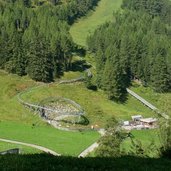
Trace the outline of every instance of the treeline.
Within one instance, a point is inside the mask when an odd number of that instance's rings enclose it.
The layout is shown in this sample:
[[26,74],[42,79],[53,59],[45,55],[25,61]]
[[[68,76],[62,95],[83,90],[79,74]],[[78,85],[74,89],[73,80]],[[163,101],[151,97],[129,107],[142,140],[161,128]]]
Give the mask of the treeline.
[[154,17],[159,16],[161,19],[167,23],[171,23],[171,12],[170,8],[171,10],[171,5],[170,1],[166,0],[135,0],[128,1],[124,0],[122,6],[122,8],[127,8],[131,10],[136,10],[136,11],[140,10],[145,12],[149,14]]
[[60,76],[62,72],[69,69],[72,61],[72,53],[75,49],[75,45],[69,32],[69,25],[76,19],[84,15],[92,8],[97,4],[98,0],[81,0],[59,1],[50,0],[46,1],[22,0],[9,0],[7,1],[0,1],[0,67],[8,71],[8,72],[17,74],[21,76],[27,74],[33,79],[37,81],[50,82],[56,77]]
[[132,156],[114,157],[88,157],[82,158],[74,157],[62,156],[58,157],[47,154],[42,154],[14,155],[10,154],[12,155],[1,155],[0,158],[0,170],[14,170],[31,171],[29,170],[38,171],[43,171],[47,170],[54,171],[102,171],[131,171],[136,169],[138,171],[159,171],[163,170],[166,171],[170,171],[171,166],[171,162],[169,159],[161,158],[145,158]]
[[[121,15],[120,13],[115,14],[115,22],[107,23],[97,29],[93,35],[87,39],[89,50],[94,53],[96,58],[97,78],[97,83],[98,87],[102,88],[107,92],[109,99],[119,100],[120,101],[125,100],[126,88],[129,86],[132,79],[137,79],[141,80],[144,85],[153,87],[154,90],[158,92],[166,92],[171,90],[171,29],[169,21],[163,21],[161,16],[168,15],[169,12],[160,10],[158,11],[153,9],[153,7],[156,9],[156,6],[152,6],[147,11],[142,8],[134,8],[135,4],[135,0],[128,1],[123,1],[123,6],[124,10]],[[150,3],[152,0],[140,0],[136,2],[141,5],[143,2]],[[160,0],[160,3],[167,4],[171,4],[171,2],[164,0]],[[152,15],[154,10],[156,15]],[[157,0],[153,0],[153,2],[158,2]]]

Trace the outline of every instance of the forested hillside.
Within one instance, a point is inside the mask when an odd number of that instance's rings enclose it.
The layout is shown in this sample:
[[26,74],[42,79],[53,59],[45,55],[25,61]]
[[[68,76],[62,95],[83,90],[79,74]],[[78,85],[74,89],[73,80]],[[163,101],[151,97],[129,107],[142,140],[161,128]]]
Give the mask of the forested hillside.
[[47,1],[39,0],[1,0],[0,3],[0,67],[11,73],[19,74],[20,76],[28,74],[31,78],[37,81],[50,82],[56,77],[60,76],[61,73],[69,68],[72,60],[72,53],[75,48],[75,46],[69,33],[69,26],[75,19],[84,15],[97,4],[98,0],[66,0],[68,1],[60,0],[45,0]]
[[130,1],[124,0],[122,6],[123,10],[122,14],[119,13],[115,14],[115,18],[114,22],[108,23],[105,24],[95,31],[93,35],[88,38],[88,45],[91,52],[95,53],[97,73],[97,82],[98,86],[107,92],[109,99],[121,100],[125,99],[126,88],[129,86],[132,79],[138,79],[146,86],[151,86],[156,92],[167,92],[171,90],[171,25],[170,16],[171,2],[167,0],[128,0]]

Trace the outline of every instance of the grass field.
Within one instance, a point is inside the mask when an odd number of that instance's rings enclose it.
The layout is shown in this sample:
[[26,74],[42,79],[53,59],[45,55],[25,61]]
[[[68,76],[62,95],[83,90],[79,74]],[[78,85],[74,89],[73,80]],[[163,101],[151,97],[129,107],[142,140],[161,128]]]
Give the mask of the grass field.
[[0,152],[5,151],[10,149],[19,148],[20,150],[20,154],[30,154],[41,153],[43,152],[37,149],[21,145],[13,144],[12,143],[0,142]]
[[37,89],[33,89],[31,92],[27,92],[21,96],[23,99],[29,102],[35,103],[39,103],[42,100],[48,97],[54,97],[56,96],[69,98],[69,99],[73,100],[82,106],[86,113],[86,116],[90,122],[90,124],[99,125],[99,127],[103,127],[106,123],[106,120],[110,119],[113,116],[120,120],[125,120],[129,119],[130,120],[132,115],[141,114],[145,117],[149,117],[154,115],[154,113],[149,109],[144,106],[138,101],[129,95],[128,98],[127,102],[123,104],[119,104],[109,100],[107,100],[107,98],[103,91],[99,90],[100,91],[93,91],[86,89],[83,83],[82,84],[68,85],[62,85],[54,84],[49,86],[41,87]]
[[75,42],[76,43],[83,46],[86,46],[86,39],[89,34],[93,33],[94,30],[99,26],[104,23],[108,21],[111,21],[113,17],[113,12],[118,10],[120,7],[122,3],[122,0],[101,0],[98,5],[95,9],[95,11],[91,11],[88,15],[83,18],[83,17],[76,22],[76,24],[75,22],[71,28],[70,32]]
[[[88,146],[99,138],[99,135],[95,132],[86,132],[82,133],[78,132],[70,132],[60,131],[55,129],[43,122],[41,118],[35,115],[18,103],[16,95],[20,92],[28,88],[36,85],[40,85],[40,83],[36,83],[32,81],[26,77],[19,77],[14,75],[10,75],[0,72],[0,94],[1,92],[0,100],[1,104],[0,109],[0,137],[5,138],[12,139],[44,146],[65,155],[77,155]],[[118,104],[111,101],[107,100],[106,95],[101,91],[94,92],[86,89],[84,84],[66,85],[62,85],[52,84],[52,85],[41,87],[23,95],[23,98],[28,101],[35,102],[39,103],[42,99],[53,96],[60,96],[72,99],[81,105],[85,109],[87,118],[89,119],[90,123],[89,128],[91,124],[96,124],[100,126],[98,127],[103,127],[108,119],[113,116],[115,116],[119,119],[130,119],[130,116],[138,113],[144,116],[151,116],[154,114],[149,109],[145,107],[139,102],[130,96],[125,104]],[[71,72],[64,75],[63,79],[71,78],[81,73],[75,73]],[[34,123],[35,127],[32,126]]]
[[[27,143],[31,143],[44,146],[64,155],[77,155],[92,143],[98,139],[99,137],[98,133],[94,132],[87,132],[83,133],[77,132],[70,132],[60,131],[48,125],[44,122],[42,120],[38,115],[35,115],[28,110],[19,103],[16,96],[18,93],[28,88],[39,84],[32,81],[26,77],[20,77],[13,75],[9,75],[3,72],[0,72],[0,95],[1,93],[0,100],[0,137],[15,140],[22,141]],[[35,129],[31,126],[34,124],[36,125]],[[0,149],[4,146],[0,143]]]
[[21,141],[21,142],[32,143],[34,144],[43,146],[55,151],[61,154],[65,155],[69,155],[76,156],[80,153],[87,147],[97,140],[99,138],[99,134],[98,133],[94,131],[84,132],[73,132],[61,131],[53,128],[49,126],[36,126],[34,127],[30,124],[25,124],[17,122],[5,122],[5,121],[0,123],[0,137],[3,138]]

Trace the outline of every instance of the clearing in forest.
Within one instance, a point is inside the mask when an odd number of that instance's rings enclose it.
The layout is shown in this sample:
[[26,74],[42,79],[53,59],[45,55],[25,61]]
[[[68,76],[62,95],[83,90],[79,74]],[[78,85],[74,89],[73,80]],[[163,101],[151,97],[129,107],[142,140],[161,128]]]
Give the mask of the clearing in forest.
[[86,46],[86,42],[87,36],[95,31],[96,28],[102,24],[113,19],[113,12],[118,10],[120,7],[122,3],[122,0],[101,0],[98,5],[95,9],[96,10],[92,11],[87,15],[78,20],[76,23],[74,23],[70,30],[70,32],[73,38],[74,42],[80,45],[85,46]]

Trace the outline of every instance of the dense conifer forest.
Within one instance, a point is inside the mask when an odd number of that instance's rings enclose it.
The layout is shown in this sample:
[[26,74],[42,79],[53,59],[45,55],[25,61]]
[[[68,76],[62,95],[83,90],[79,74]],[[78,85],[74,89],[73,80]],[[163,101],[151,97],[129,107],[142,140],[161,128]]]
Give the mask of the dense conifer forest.
[[54,78],[59,76],[64,71],[69,69],[72,58],[72,53],[76,47],[69,33],[70,24],[76,19],[84,15],[97,4],[98,0],[69,0],[65,1],[53,0],[44,1],[36,0],[1,0],[0,3],[0,67],[4,69],[10,73],[14,73],[22,76],[27,74],[33,79],[37,81],[49,82],[54,80]]
[[97,85],[107,92],[109,99],[113,99],[121,101],[125,99],[126,88],[130,85],[132,79],[137,79],[142,82],[144,86],[150,86],[157,92],[167,92],[171,90],[171,17],[171,2],[167,0],[128,0],[130,1],[124,0],[122,6],[123,12],[115,14],[114,22],[105,24],[96,30],[94,34],[89,37],[87,41],[91,52],[95,53],[97,74]]

